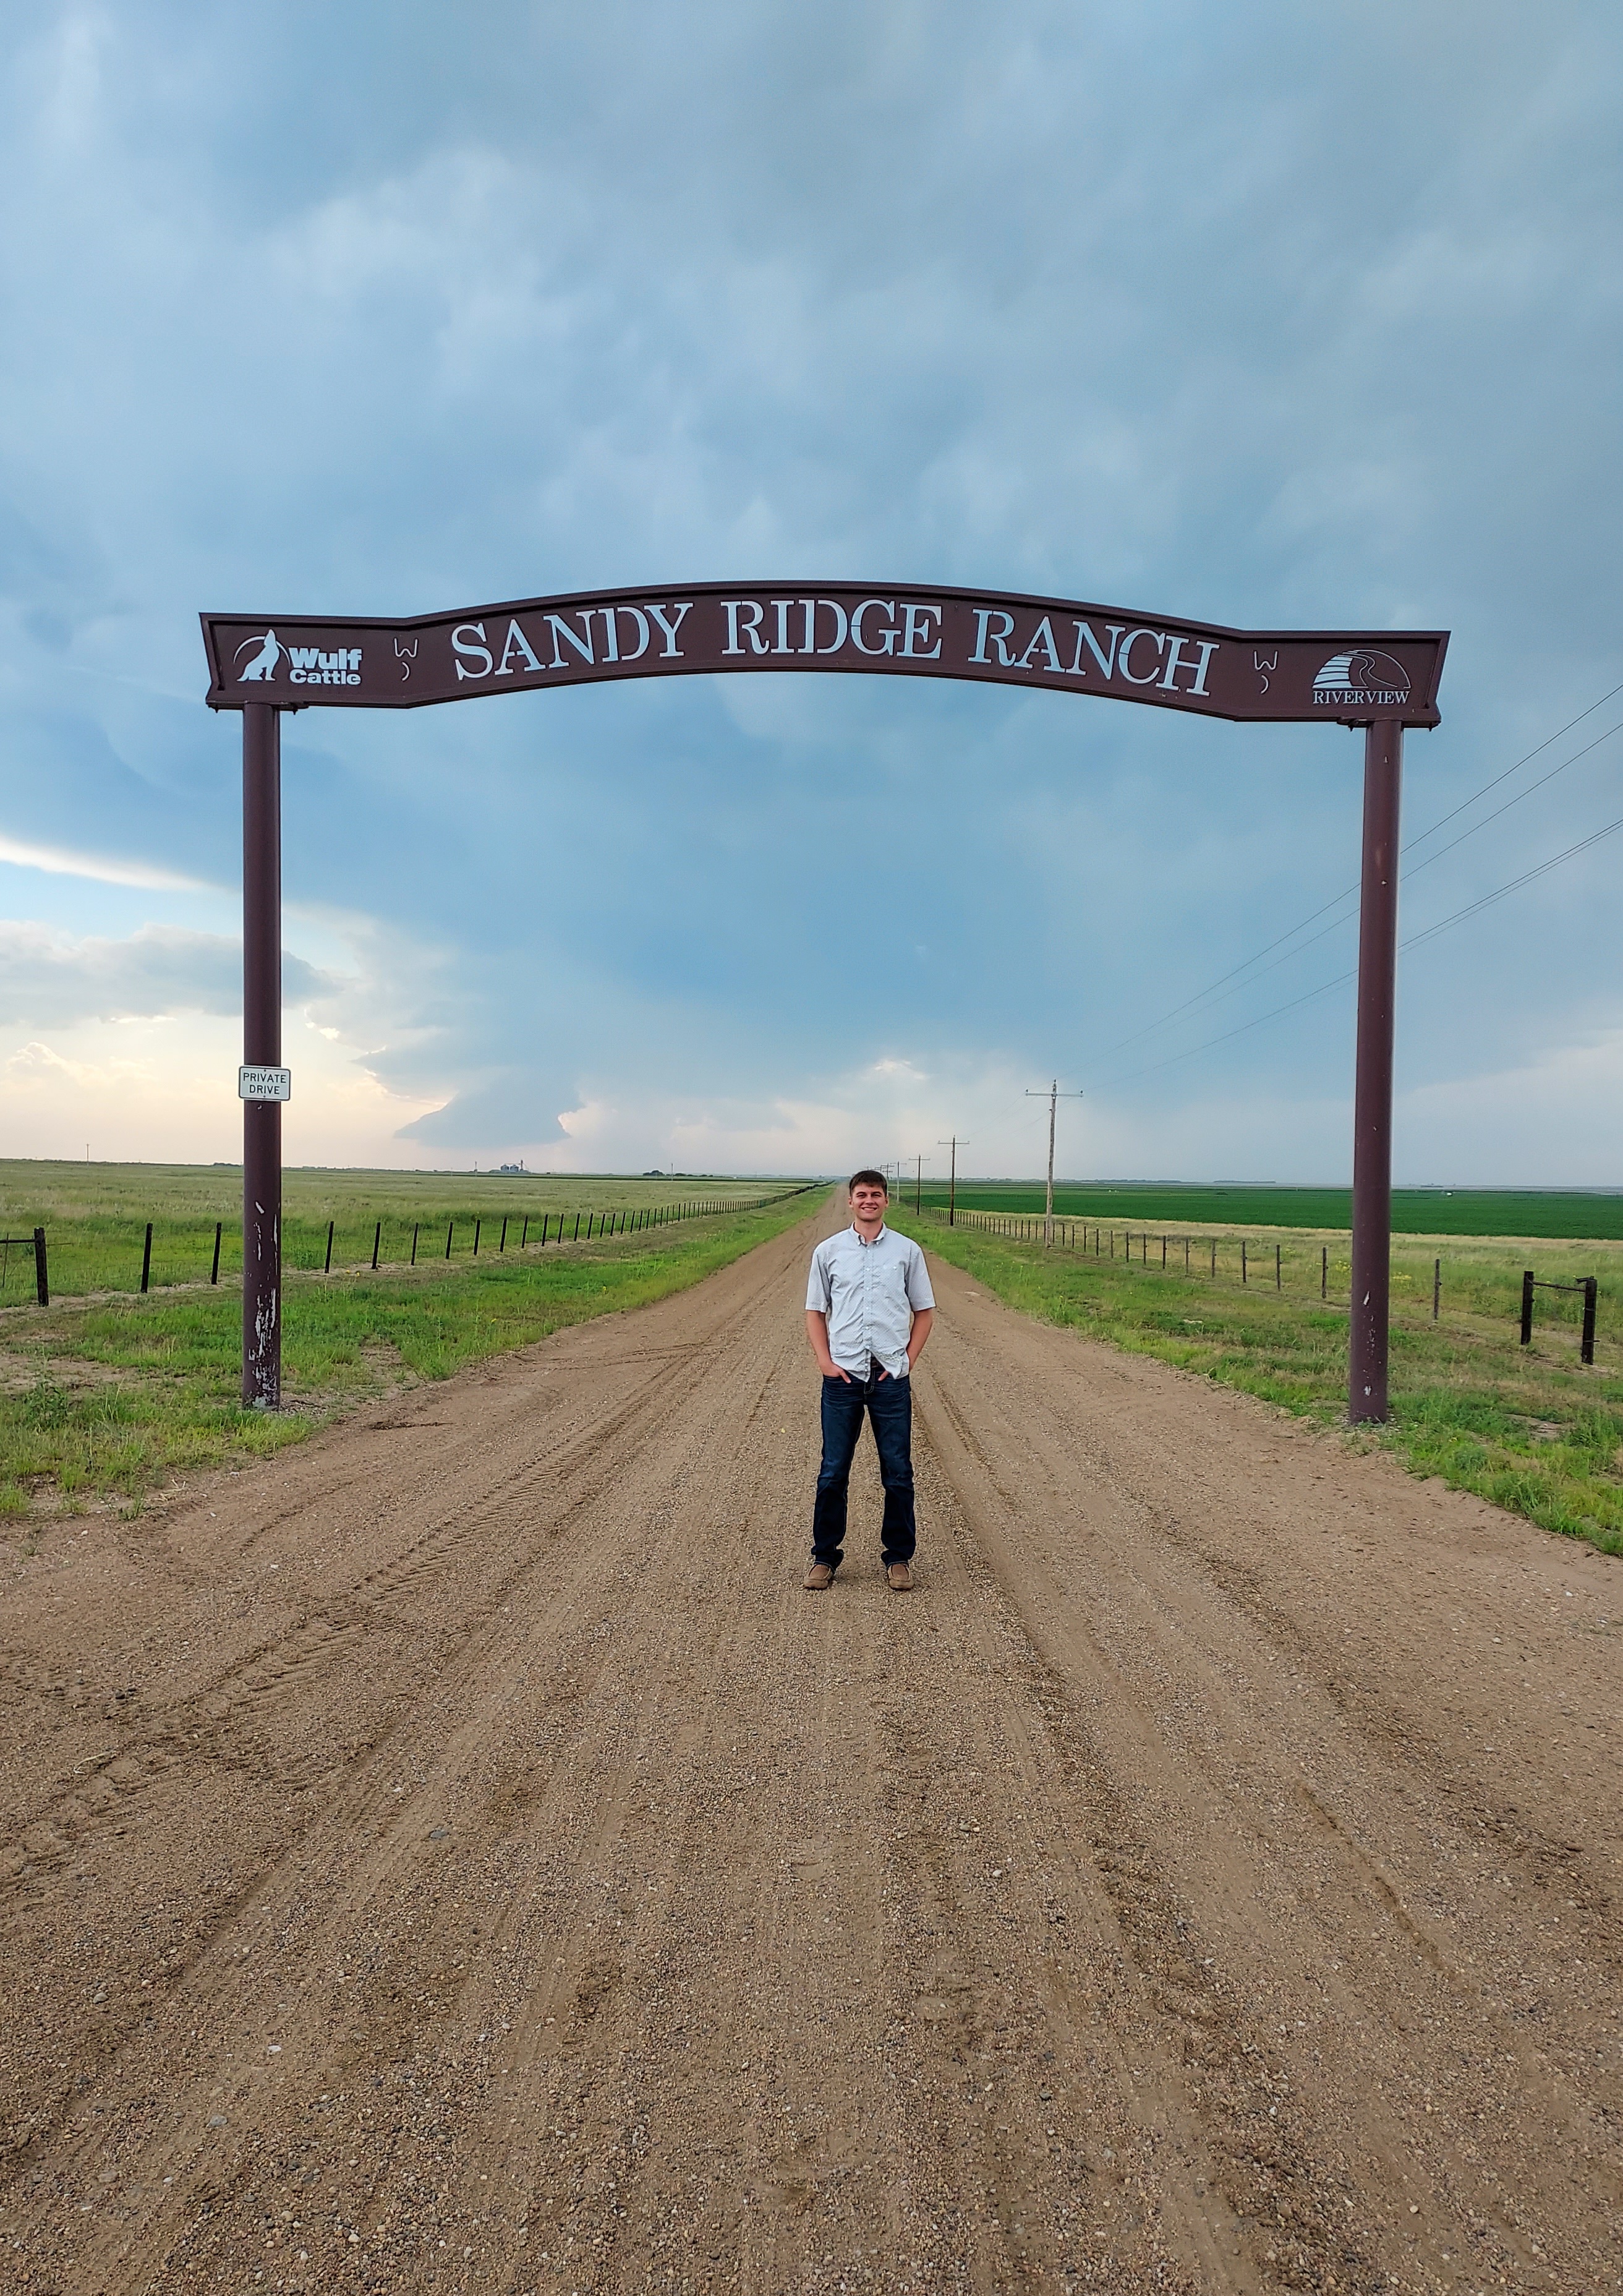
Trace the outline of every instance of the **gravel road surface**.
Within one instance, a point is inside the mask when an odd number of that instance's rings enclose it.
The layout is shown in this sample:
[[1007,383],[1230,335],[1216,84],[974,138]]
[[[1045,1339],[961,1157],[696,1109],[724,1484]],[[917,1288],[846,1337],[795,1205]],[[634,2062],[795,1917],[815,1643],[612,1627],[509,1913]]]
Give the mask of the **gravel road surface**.
[[1623,2287],[1619,1722],[1623,1709],[1623,1567],[1201,1382],[1021,1318],[938,1262],[939,1325],[915,1384],[922,1546],[914,1594],[884,1586],[871,1441],[853,1480],[853,1547],[830,1594],[803,1594],[818,1382],[802,1336],[803,1266],[825,1214],[677,1299],[587,1325],[347,1424],[269,1464],[201,1482],[144,1519],[69,1521],[8,1567],[1,1739],[0,2032],[8,2138],[0,2201],[0,2289],[38,2296],[662,2290],[1610,2291]]

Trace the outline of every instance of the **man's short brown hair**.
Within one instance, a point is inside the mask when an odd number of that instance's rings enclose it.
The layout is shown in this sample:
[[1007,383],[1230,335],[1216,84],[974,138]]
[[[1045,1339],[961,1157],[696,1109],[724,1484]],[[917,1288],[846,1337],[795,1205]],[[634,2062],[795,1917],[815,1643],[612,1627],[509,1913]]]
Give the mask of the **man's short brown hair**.
[[848,1194],[855,1191],[858,1185],[877,1186],[885,1193],[888,1201],[888,1183],[883,1174],[873,1168],[863,1168],[853,1174],[848,1184]]

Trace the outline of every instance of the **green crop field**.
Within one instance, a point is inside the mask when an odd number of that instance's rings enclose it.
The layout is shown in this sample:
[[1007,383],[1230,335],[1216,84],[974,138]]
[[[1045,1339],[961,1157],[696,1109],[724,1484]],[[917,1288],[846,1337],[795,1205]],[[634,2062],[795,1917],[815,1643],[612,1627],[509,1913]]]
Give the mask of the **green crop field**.
[[[370,1265],[377,1224],[382,1222],[380,1261],[408,1262],[416,1229],[418,1260],[445,1257],[448,1229],[453,1259],[472,1256],[477,1234],[481,1255],[499,1248],[505,1217],[510,1246],[545,1216],[598,1220],[608,1211],[669,1213],[686,1204],[757,1203],[799,1184],[788,1181],[681,1177],[548,1176],[293,1168],[284,1175],[283,1248],[287,1270],[323,1268],[329,1219],[334,1223],[333,1267]],[[209,1280],[216,1222],[222,1224],[220,1277],[241,1277],[242,1175],[240,1166],[203,1167],[0,1160],[0,1234],[19,1237],[45,1226],[53,1297],[139,1289],[146,1222],[154,1226],[150,1282],[153,1289]],[[0,1306],[33,1292],[33,1257],[13,1246],[0,1257]]]
[[[1351,1216],[1350,1189],[1282,1186],[1068,1183],[1055,1183],[1055,1214],[1118,1226],[1192,1226],[1236,1234],[1247,1229],[1349,1230]],[[1623,1192],[1438,1189],[1394,1190],[1392,1201],[1393,1233],[1420,1235],[1623,1240]],[[1028,1214],[1044,1210],[1043,1182],[978,1180],[957,1185],[957,1203],[984,1210]],[[946,1183],[925,1181],[921,1191],[924,1208],[946,1208],[949,1195]],[[914,1205],[914,1187],[904,1183],[898,1189],[898,1204]]]
[[[1469,1235],[1399,1242],[1393,1250],[1389,1424],[1346,1439],[1381,1444],[1418,1474],[1437,1475],[1556,1531],[1623,1554],[1623,1242],[1491,1239]],[[1346,1420],[1348,1267],[1346,1231],[1251,1230],[1258,1242],[1242,1282],[1239,1241],[1220,1242],[1214,1277],[1209,1246],[1168,1223],[1166,1267],[1161,1263],[1161,1226],[1102,1227],[1096,1257],[1089,1225],[1086,1249],[1053,1248],[967,1225],[948,1228],[943,1211],[912,1212],[911,1200],[894,1208],[892,1222],[1021,1310],[1236,1388],[1330,1428]],[[1572,1293],[1538,1292],[1533,1345],[1519,1345],[1521,1275],[1527,1264],[1550,1280],[1600,1279],[1600,1317],[1594,1365],[1579,1362],[1579,1301]],[[1442,1259],[1440,1314],[1431,1319],[1433,1275]]]
[[[248,1412],[240,1405],[241,1285],[180,1285],[146,1298],[107,1295],[0,1308],[0,1522],[9,1538],[32,1544],[78,1509],[111,1504],[135,1512],[147,1490],[179,1472],[261,1456],[302,1438],[352,1405],[536,1341],[569,1324],[644,1304],[695,1283],[807,1215],[825,1199],[822,1189],[783,1194],[759,1209],[729,1210],[580,1243],[402,1267],[290,1275],[283,1293],[283,1410]],[[602,1183],[602,1203],[624,1199],[627,1183]],[[332,1175],[328,1185],[365,1176]]]

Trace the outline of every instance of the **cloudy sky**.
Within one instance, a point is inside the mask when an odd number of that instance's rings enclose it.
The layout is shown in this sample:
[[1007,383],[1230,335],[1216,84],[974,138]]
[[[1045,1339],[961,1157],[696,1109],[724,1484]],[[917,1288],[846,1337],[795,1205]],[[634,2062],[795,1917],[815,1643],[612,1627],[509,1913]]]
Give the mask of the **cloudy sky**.
[[[600,586],[848,578],[1031,590],[1244,626],[1451,628],[1440,730],[1408,739],[1403,932],[1411,940],[1623,816],[1619,193],[1623,22],[1607,4],[124,4],[14,11],[0,90],[0,1153],[209,1160],[239,1153],[239,721],[207,712],[197,611],[406,613]],[[939,1149],[955,1129],[969,1170],[1038,1169],[1045,1115],[1023,1095],[1057,1072],[1070,1088],[1059,1164],[1078,1175],[1340,1180],[1350,1169],[1351,997],[1362,741],[1329,726],[1245,728],[1066,696],[898,680],[783,676],[594,687],[397,716],[307,711],[284,725],[290,1161],[805,1171]],[[1622,832],[1411,948],[1400,961],[1399,1179],[1623,1185]]]

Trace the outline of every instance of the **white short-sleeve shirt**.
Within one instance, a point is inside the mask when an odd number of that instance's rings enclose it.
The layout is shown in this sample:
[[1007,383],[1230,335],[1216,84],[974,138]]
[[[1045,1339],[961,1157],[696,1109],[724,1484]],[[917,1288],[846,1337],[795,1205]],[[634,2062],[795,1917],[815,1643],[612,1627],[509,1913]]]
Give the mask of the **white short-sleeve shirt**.
[[906,1351],[914,1312],[935,1306],[922,1251],[915,1242],[882,1226],[872,1243],[865,1242],[854,1225],[818,1244],[812,1257],[806,1306],[827,1315],[830,1353],[839,1367],[862,1379],[868,1375],[870,1357],[876,1358],[892,1377],[906,1377],[910,1368]]

